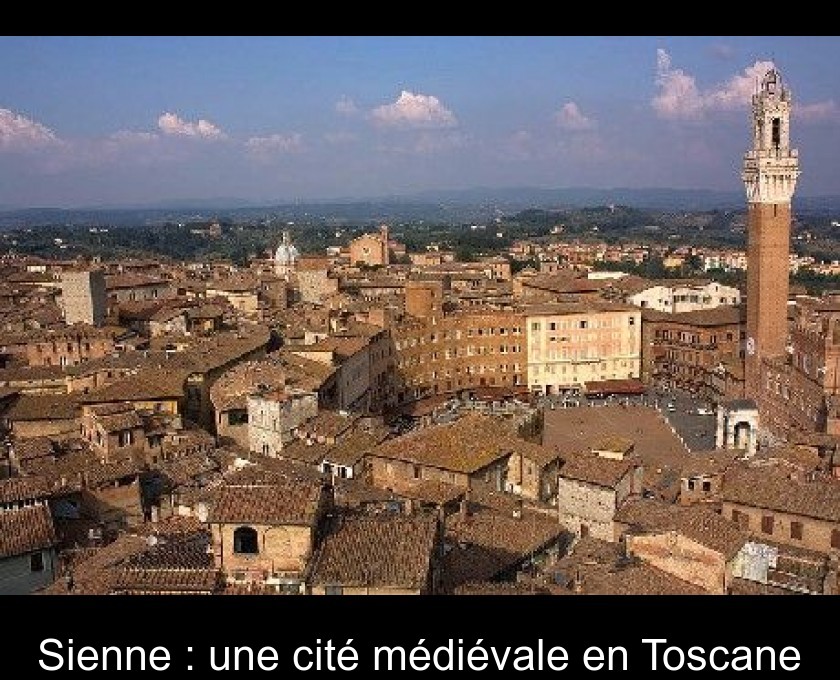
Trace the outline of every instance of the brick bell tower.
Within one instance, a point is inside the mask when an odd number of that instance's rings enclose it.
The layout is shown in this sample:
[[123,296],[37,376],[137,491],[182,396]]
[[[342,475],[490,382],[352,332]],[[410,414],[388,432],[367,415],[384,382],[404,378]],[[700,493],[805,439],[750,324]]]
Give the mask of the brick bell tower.
[[747,288],[745,363],[745,388],[747,398],[756,398],[760,392],[760,367],[762,358],[785,355],[787,342],[787,305],[789,290],[789,259],[791,220],[791,200],[799,173],[798,151],[789,147],[791,97],[789,89],[783,86],[780,74],[774,68],[765,73],[757,93],[752,96],[752,118],[753,140],[752,149],[745,154],[742,176],[745,185],[748,204]]

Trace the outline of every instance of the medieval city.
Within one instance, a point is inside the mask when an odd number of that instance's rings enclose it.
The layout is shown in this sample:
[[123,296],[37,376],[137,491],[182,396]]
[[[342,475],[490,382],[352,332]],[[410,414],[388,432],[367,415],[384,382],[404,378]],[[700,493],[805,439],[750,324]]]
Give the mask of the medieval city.
[[[285,227],[268,250],[244,263],[120,258],[61,258],[8,253],[0,264],[0,594],[154,594],[330,595],[351,594],[836,594],[840,551],[840,296],[809,294],[790,285],[792,201],[799,173],[790,90],[777,69],[763,75],[752,98],[742,168],[746,199],[746,250],[669,251],[678,266],[689,256],[716,268],[746,270],[745,287],[704,278],[647,278],[621,269],[648,256],[650,248],[568,240],[560,224],[546,238],[516,240],[506,252],[463,260],[448,248],[407,249],[390,223],[373,226],[341,246],[308,252]],[[197,236],[213,240],[223,227],[209,222]]]

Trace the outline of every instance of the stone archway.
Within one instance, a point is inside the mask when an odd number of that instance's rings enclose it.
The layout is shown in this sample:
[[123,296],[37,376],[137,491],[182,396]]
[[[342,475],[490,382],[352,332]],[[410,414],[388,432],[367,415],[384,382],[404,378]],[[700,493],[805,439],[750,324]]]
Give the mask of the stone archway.
[[718,405],[717,419],[716,448],[743,450],[748,457],[756,454],[758,437],[758,408],[752,400],[736,400]]

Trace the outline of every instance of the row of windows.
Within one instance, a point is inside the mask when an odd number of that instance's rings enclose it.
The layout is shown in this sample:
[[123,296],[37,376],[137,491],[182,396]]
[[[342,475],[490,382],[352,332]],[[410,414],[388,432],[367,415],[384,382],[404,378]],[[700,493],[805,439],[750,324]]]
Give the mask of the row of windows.
[[[521,335],[522,328],[518,326],[509,328],[503,327],[476,328],[478,329],[469,328],[465,332],[467,337],[503,336],[512,335]],[[431,333],[428,337],[428,342],[432,343],[436,343],[440,340],[444,341],[451,340],[460,340],[464,335],[464,331],[456,329],[451,331],[447,330],[437,333]],[[395,340],[395,346],[397,350],[426,344],[426,336],[423,335],[418,338],[410,338],[403,340]]]
[[[620,319],[615,317],[609,317],[602,319],[577,319],[563,320],[559,322],[547,322],[546,329],[550,331],[572,329],[584,329],[611,328],[620,327],[621,323]],[[535,321],[531,323],[531,330],[538,333],[542,328],[541,322]],[[636,317],[632,315],[626,317],[628,326],[636,326]]]
[[[38,353],[42,353],[49,349],[51,343],[52,352],[58,352],[57,342],[54,341],[49,344],[40,344],[36,345]],[[68,352],[73,352],[76,347],[73,342],[66,343],[66,348]],[[90,342],[86,342],[83,344],[84,350],[89,352],[91,350],[91,346]],[[80,342],[78,348],[80,351],[82,346]]]
[[[456,348],[448,349],[443,353],[443,360],[449,360],[461,357],[492,355],[496,353],[494,347],[482,347],[474,348],[471,346],[460,351]],[[428,362],[431,363],[441,360],[441,355],[437,352],[433,352],[428,355],[420,355],[406,358],[397,362],[397,366],[401,369],[424,364]],[[521,352],[521,346],[501,346],[499,349],[499,354],[515,354]]]
[[[561,364],[558,371],[556,370],[558,367],[552,364],[541,366],[534,366],[530,369],[532,373],[537,374],[541,372],[547,374],[554,374],[558,372],[565,374],[567,371],[567,365]],[[609,362],[604,360],[597,363],[590,364],[590,370],[607,370]],[[628,368],[628,362],[625,360],[612,360],[611,364],[613,369],[624,368]],[[578,364],[571,364],[572,372],[577,372]],[[634,362],[630,361],[630,368],[632,368]]]
[[[704,340],[697,334],[684,331],[674,331],[665,329],[655,331],[654,338],[662,340],[675,340],[688,343],[699,343]],[[718,340],[717,334],[710,334],[708,343],[712,344],[716,344]],[[728,342],[734,341],[734,334],[731,332],[727,332],[725,337]]]
[[[777,534],[775,517],[771,514],[764,514],[761,518],[760,528],[762,533],[771,536]],[[805,528],[803,523],[799,521],[792,521],[789,523],[788,534],[790,539],[800,541],[804,540],[805,536]],[[732,520],[740,527],[744,529],[749,529],[749,514],[733,509],[731,514]],[[840,530],[833,528],[830,538],[830,544],[832,548],[840,549]]]

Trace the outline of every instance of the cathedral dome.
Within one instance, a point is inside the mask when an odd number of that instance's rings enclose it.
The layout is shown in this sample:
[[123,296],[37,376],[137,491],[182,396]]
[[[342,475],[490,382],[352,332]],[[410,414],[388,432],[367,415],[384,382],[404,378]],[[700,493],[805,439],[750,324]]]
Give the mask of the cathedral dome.
[[291,242],[288,232],[284,232],[282,242],[275,251],[274,262],[276,266],[289,267],[293,266],[296,262],[299,256],[299,251]]
[[282,243],[277,249],[274,256],[275,264],[287,266],[294,264],[299,257],[299,253],[297,249],[294,245]]

